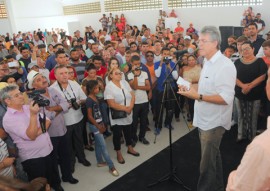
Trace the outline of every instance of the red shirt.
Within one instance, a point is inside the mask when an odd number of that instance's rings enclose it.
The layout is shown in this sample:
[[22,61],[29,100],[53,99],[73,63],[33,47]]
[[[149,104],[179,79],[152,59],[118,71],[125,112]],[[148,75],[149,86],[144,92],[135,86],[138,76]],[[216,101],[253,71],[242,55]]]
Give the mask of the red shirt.
[[[52,80],[56,80],[55,76],[54,71],[55,68],[54,68],[50,71],[49,75],[49,79]],[[75,70],[74,73],[75,78],[77,78],[77,74]],[[74,70],[74,69],[73,68],[73,70]]]
[[[102,77],[100,78],[104,79],[105,75],[107,72],[107,68],[103,66],[101,66],[99,70],[98,69],[96,75]],[[87,71],[84,72],[84,77],[87,77],[88,75]]]
[[176,27],[174,31],[174,32],[178,32],[183,33],[184,32],[184,28],[182,27]]

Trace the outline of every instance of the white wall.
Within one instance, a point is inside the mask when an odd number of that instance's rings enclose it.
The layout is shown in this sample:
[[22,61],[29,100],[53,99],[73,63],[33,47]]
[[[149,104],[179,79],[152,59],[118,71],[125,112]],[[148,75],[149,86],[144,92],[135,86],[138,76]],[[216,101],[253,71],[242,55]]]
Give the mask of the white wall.
[[[32,31],[40,28],[41,30],[55,28],[65,28],[68,32],[68,22],[80,22],[80,30],[83,31],[85,26],[91,25],[96,30],[100,29],[101,25],[98,21],[103,14],[89,14],[69,16],[64,16],[61,1],[59,0],[50,0],[42,1],[42,7],[40,8],[40,1],[34,0],[10,0],[12,2],[14,13],[16,29],[22,31]],[[188,26],[189,22],[193,22],[195,28],[200,29],[205,25],[224,26],[239,26],[243,10],[247,7],[238,6],[236,7],[226,7],[204,8],[187,8],[175,9],[177,15],[185,28]],[[129,24],[136,25],[140,28],[141,24],[145,24],[154,31],[158,16],[158,10],[149,10],[145,11],[135,11],[123,12]],[[270,0],[264,0],[262,6],[253,6],[255,13],[260,12],[267,26],[265,32],[270,31],[270,14],[268,10],[270,6]],[[1,21],[0,24],[0,34],[7,32],[2,30],[6,29],[1,26]],[[116,15],[121,13],[112,13]]]

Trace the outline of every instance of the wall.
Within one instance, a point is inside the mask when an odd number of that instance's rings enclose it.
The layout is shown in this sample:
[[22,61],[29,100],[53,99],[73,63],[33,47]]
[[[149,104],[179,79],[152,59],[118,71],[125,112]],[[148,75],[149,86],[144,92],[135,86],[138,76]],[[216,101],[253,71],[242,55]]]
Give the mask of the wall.
[[[61,1],[59,0],[50,0],[42,1],[42,8],[38,3],[41,1],[31,0],[11,0],[13,7],[15,20],[16,30],[26,31],[32,31],[40,28],[41,30],[55,28],[63,28],[68,31],[68,22],[80,22],[80,30],[83,31],[85,26],[91,25],[96,30],[101,29],[101,24],[97,21],[101,18],[102,14],[91,14],[68,16],[64,16]],[[247,7],[240,6],[235,7],[226,7],[204,8],[189,8],[175,9],[177,15],[185,28],[188,26],[189,22],[193,22],[194,26],[199,30],[205,25],[224,26],[239,26],[243,10]],[[144,11],[135,11],[123,12],[129,24],[136,25],[140,28],[143,23],[147,25],[153,31],[155,30],[155,26],[158,18],[158,10],[148,10]],[[270,21],[269,13],[267,7],[270,7],[270,1],[264,0],[262,6],[253,6],[255,13],[260,12],[267,25]],[[0,33],[5,33],[4,27],[0,27]],[[265,32],[270,31],[270,26],[267,26]],[[119,14],[121,13],[113,13],[113,15]]]

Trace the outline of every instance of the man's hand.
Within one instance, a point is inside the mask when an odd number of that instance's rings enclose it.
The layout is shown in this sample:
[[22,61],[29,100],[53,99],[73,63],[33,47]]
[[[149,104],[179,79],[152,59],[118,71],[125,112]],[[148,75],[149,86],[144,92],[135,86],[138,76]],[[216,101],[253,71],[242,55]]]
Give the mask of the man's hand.
[[99,124],[97,128],[98,128],[100,133],[103,134],[106,130],[106,129],[103,123],[102,123],[100,124]]
[[15,159],[15,157],[7,157],[3,159],[2,162],[3,163],[5,167],[9,167],[10,166],[14,163]]
[[40,108],[39,108],[38,104],[33,101],[31,101],[30,106],[30,114],[34,115],[38,114]]
[[195,88],[191,86],[189,90],[188,90],[186,86],[183,86],[179,85],[178,87],[179,89],[177,93],[182,95],[191,99],[197,100],[199,99],[199,95],[198,92],[194,89]]

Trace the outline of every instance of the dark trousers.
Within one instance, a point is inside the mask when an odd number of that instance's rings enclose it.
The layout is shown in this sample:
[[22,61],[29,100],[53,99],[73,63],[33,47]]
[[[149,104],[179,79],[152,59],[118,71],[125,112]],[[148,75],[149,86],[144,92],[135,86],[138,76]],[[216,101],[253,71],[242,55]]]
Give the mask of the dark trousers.
[[67,126],[67,133],[68,145],[69,153],[71,153],[71,165],[75,166],[75,155],[77,156],[79,161],[81,161],[85,160],[84,147],[83,142],[82,129],[84,124],[82,119],[80,122],[72,125]]
[[195,100],[187,98],[189,110],[190,117],[193,122],[194,110],[194,106]]
[[53,162],[53,174],[57,174],[57,175],[59,182],[61,182],[59,174],[58,162],[61,170],[62,178],[67,180],[71,178],[72,178],[71,167],[71,155],[68,148],[67,132],[65,135],[57,137],[51,137],[51,141],[53,145],[52,164]]
[[89,144],[87,132],[87,128],[86,130],[87,126],[86,124],[87,120],[87,111],[86,107],[82,107],[81,109],[83,114],[83,120],[82,124],[83,122],[82,130],[83,138],[83,142],[85,146]]
[[116,125],[112,126],[113,134],[113,138],[114,150],[118,151],[119,150],[121,149],[121,143],[120,138],[121,140],[122,131],[124,134],[124,136],[126,143],[127,146],[131,145],[131,124],[129,125]]
[[[162,92],[158,91],[156,97],[157,95],[157,105],[155,115],[155,127],[160,129],[162,128],[163,116],[163,111],[164,107],[166,109],[165,124],[166,125],[171,125],[172,120],[174,112],[176,102],[175,102],[172,92],[169,92],[168,95],[169,96],[165,95],[163,91]],[[162,103],[163,100],[163,105]]]
[[148,106],[148,102],[140,104],[135,104],[133,110],[133,121],[131,129],[131,139],[134,139],[132,140],[136,141],[138,140],[137,133],[138,120],[140,119],[140,127],[139,138],[144,138],[145,136],[147,124]]
[[41,177],[42,177],[46,178],[49,184],[53,187],[60,183],[53,177],[52,168],[52,159],[51,157],[52,153],[48,155],[47,156],[33,159],[29,159],[25,161],[22,162],[23,169],[27,174],[29,182],[36,178]]

